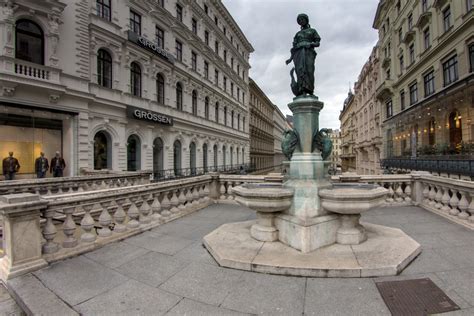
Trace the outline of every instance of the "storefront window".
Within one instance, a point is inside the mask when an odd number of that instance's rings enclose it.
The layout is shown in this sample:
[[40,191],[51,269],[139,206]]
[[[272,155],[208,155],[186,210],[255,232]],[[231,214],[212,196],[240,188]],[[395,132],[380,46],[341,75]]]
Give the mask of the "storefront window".
[[177,140],[174,142],[173,151],[173,157],[174,171],[175,175],[179,175],[181,172],[181,144],[179,140]]
[[29,20],[19,20],[16,24],[16,42],[15,57],[20,59],[34,63],[40,64],[44,64],[44,41],[43,32],[41,28],[35,23]]
[[140,170],[141,150],[141,142],[138,136],[136,135],[132,135],[128,137],[127,146],[127,171],[135,171]]
[[190,157],[190,161],[189,166],[191,170],[191,174],[194,175],[196,174],[196,146],[194,142],[191,142],[189,147]]
[[163,166],[163,142],[160,138],[156,138],[153,143],[153,169],[154,173],[160,175],[160,177],[163,171],[164,167]]

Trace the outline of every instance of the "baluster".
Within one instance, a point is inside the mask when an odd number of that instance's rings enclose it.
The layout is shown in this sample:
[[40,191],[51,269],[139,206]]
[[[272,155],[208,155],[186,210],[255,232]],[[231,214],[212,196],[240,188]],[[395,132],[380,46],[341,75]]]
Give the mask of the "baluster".
[[59,186],[57,192],[58,196],[60,194],[63,194],[63,191],[62,186]]
[[230,182],[227,188],[227,192],[228,196],[227,199],[229,200],[233,200],[234,198],[234,196],[232,192],[232,188],[236,186],[236,182]]
[[408,182],[407,184],[406,182],[405,193],[404,191],[405,195],[405,202],[410,203],[412,201],[411,196],[412,192],[410,182]]
[[159,213],[161,209],[161,205],[159,201],[159,193],[154,193],[154,199],[152,204],[151,207],[153,215],[152,216],[153,221],[161,221],[162,219],[162,215]]
[[460,201],[459,202],[458,207],[461,212],[457,215],[460,219],[468,219],[469,215],[467,212],[468,206],[469,208],[469,203],[466,197],[467,193],[468,192],[460,191],[461,197]]
[[424,198],[423,200],[423,204],[428,204],[429,202],[429,185],[427,183],[423,183],[424,189],[423,188],[423,193],[422,193]]
[[470,215],[468,219],[468,220],[470,223],[474,223],[474,197],[472,193],[470,193],[471,201],[470,205],[469,203],[468,211]]
[[170,201],[172,207],[170,211],[173,213],[175,213],[179,212],[178,206],[180,202],[177,196],[178,190],[173,190],[172,197]]
[[459,209],[458,211],[457,207],[459,203],[459,200],[457,196],[457,190],[452,189],[452,196],[450,200],[450,205],[451,207],[449,213],[450,215],[457,216],[459,213]]
[[395,201],[398,202],[402,202],[404,200],[403,197],[402,183],[398,183],[395,192]]
[[437,186],[436,189],[435,201],[436,201],[435,205],[434,205],[436,209],[440,209],[442,206],[441,202],[442,198],[442,190],[440,186]]
[[449,208],[450,197],[449,192],[449,188],[444,187],[443,189],[444,193],[441,199],[441,201],[443,205],[440,210],[446,213],[449,213],[450,207]]
[[225,181],[222,181],[221,179],[220,194],[221,194],[220,197],[221,200],[225,200],[226,199],[226,195],[225,197],[226,190]]
[[170,216],[171,214],[171,212],[169,210],[171,206],[170,200],[169,200],[168,196],[168,192],[165,192],[161,203],[162,210],[161,215],[166,218]]
[[184,193],[184,188],[183,188],[179,190],[180,192],[178,199],[179,200],[179,204],[178,208],[181,210],[185,209],[186,197]]
[[125,203],[126,199],[124,198],[118,198],[116,201],[117,204],[117,208],[113,216],[115,223],[114,232],[119,233],[125,232],[127,228],[126,229],[126,225],[123,224],[126,218],[126,214],[123,208],[123,204]]
[[200,203],[204,203],[205,201],[205,193],[204,184],[203,186],[202,184],[198,186],[199,202]]
[[81,221],[81,227],[84,232],[82,233],[81,237],[81,241],[84,242],[94,242],[96,239],[96,235],[91,231],[94,227],[95,222],[93,218],[90,213],[94,205],[92,204],[84,204],[86,205],[82,205],[82,209],[83,209],[85,213],[84,216]]
[[209,184],[205,184],[204,189],[204,201],[207,202],[210,200],[209,193],[210,195]]
[[386,200],[386,202],[391,203],[395,202],[394,201],[393,197],[394,195],[394,191],[392,187],[392,183],[388,183],[388,194]]
[[109,227],[112,221],[112,218],[108,210],[109,204],[110,206],[110,201],[101,201],[100,204],[102,208],[102,211],[99,217],[99,223],[102,227],[102,228],[98,230],[98,235],[101,237],[108,237],[112,235],[112,232]]
[[130,206],[127,213],[129,218],[129,221],[127,225],[130,228],[136,228],[139,226],[139,222],[136,220],[138,219],[140,214],[138,209],[135,203],[137,201],[137,197],[135,196],[129,198],[130,202]]
[[77,238],[74,235],[76,228],[75,222],[74,221],[72,217],[73,212],[74,214],[75,206],[68,206],[63,209],[64,213],[66,216],[66,218],[63,224],[63,232],[65,236],[65,238],[62,244],[63,248],[72,248],[77,246],[78,242]]
[[92,181],[91,184],[90,189],[93,191],[97,190],[97,185],[95,181]]
[[47,191],[46,195],[49,196],[53,195],[52,194],[52,190],[51,192],[52,188],[51,186],[47,186]]
[[200,191],[200,186],[198,185],[199,186],[195,186],[194,185],[192,194],[193,196],[193,205],[198,205],[200,202],[200,194],[199,189]]
[[69,187],[68,192],[69,193],[74,193],[73,186],[73,185],[72,183]]
[[54,253],[58,251],[59,247],[58,243],[54,242],[54,238],[56,237],[57,231],[57,230],[53,222],[53,218],[56,212],[54,209],[47,208],[44,212],[44,217],[46,218],[46,222],[44,228],[43,226],[42,234],[46,242],[42,247],[42,252],[45,254],[49,254]]
[[430,185],[429,198],[429,203],[427,203],[431,206],[434,206],[436,202],[435,201],[436,192],[435,189],[434,185]]
[[185,196],[186,198],[186,207],[191,208],[191,205],[192,207],[194,200],[193,202],[194,197],[191,191],[192,187],[188,187],[187,190],[187,192]]
[[149,214],[151,210],[149,203],[148,205],[148,200],[149,194],[143,194],[142,197],[143,202],[142,203],[139,210],[140,212],[139,220],[141,224],[146,224],[151,222],[151,218],[150,218]]

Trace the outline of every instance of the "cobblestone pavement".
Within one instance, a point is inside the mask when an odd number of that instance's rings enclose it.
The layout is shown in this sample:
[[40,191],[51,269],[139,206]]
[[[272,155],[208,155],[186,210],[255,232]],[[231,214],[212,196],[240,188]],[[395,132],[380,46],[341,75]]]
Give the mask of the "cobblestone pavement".
[[33,279],[53,293],[62,301],[79,313],[86,315],[240,315],[244,314],[295,315],[391,315],[374,285],[377,280],[429,277],[463,309],[452,315],[474,315],[474,233],[441,217],[416,207],[393,207],[376,209],[363,215],[363,221],[400,228],[419,242],[423,248],[422,254],[398,276],[385,278],[345,279],[325,279],[288,277],[247,272],[219,267],[213,259],[202,246],[202,237],[223,223],[247,220],[255,217],[253,211],[234,205],[216,204],[191,215],[120,242],[114,243],[90,253],[60,262],[25,277],[14,279],[17,286],[27,278]]

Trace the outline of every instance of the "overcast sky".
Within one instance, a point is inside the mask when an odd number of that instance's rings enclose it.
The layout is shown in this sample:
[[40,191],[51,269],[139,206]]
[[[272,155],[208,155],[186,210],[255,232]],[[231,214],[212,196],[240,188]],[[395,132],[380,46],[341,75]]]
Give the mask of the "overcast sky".
[[251,69],[250,75],[272,101],[282,110],[283,114],[292,114],[286,105],[292,101],[293,95],[290,89],[290,79],[289,72],[293,64],[286,66],[285,61],[288,57],[294,34],[300,29],[295,20],[299,13],[308,13],[311,26],[316,29],[322,38],[321,47],[317,49],[318,55],[316,59],[315,84],[315,93],[325,104],[320,116],[320,127],[340,128],[338,117],[349,88],[349,82],[353,85],[362,67],[368,58],[373,47],[377,41],[377,31],[371,28],[377,5],[379,0],[222,0],[255,49],[250,58]]

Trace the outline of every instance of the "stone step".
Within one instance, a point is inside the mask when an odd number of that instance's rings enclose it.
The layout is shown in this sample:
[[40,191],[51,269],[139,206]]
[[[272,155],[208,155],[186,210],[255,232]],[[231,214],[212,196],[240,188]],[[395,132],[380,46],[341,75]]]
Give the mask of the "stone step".
[[6,285],[9,291],[12,295],[14,299],[27,315],[80,315],[70,307],[45,286],[32,274],[28,274],[9,280]]

